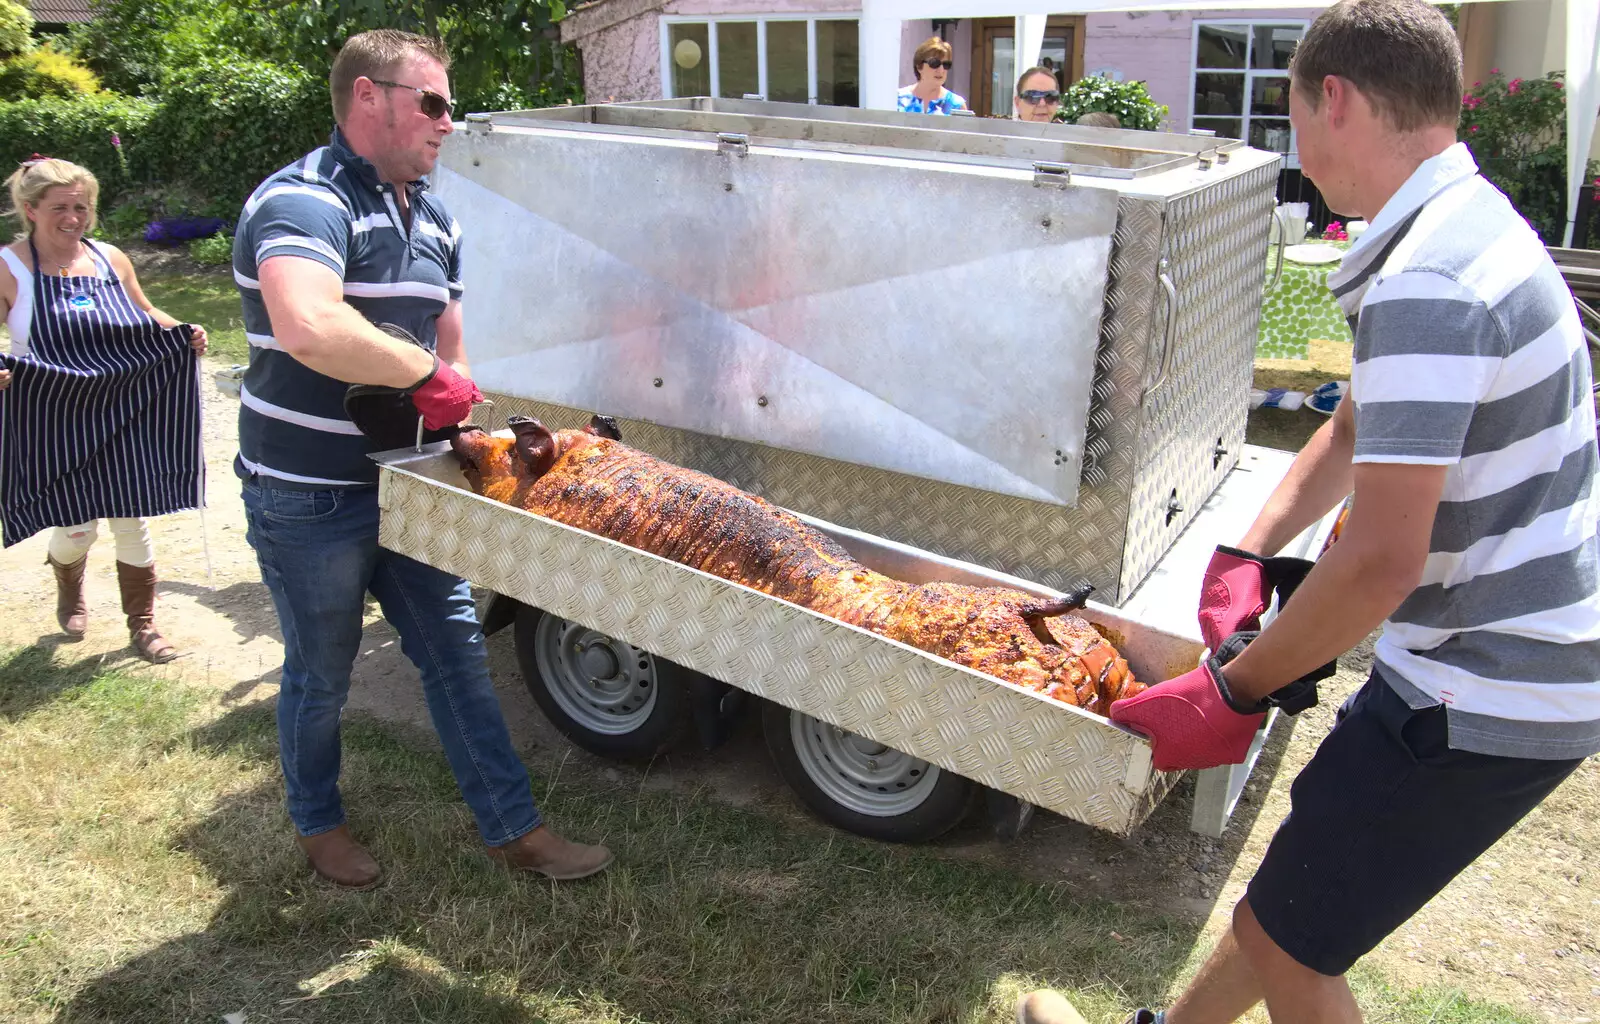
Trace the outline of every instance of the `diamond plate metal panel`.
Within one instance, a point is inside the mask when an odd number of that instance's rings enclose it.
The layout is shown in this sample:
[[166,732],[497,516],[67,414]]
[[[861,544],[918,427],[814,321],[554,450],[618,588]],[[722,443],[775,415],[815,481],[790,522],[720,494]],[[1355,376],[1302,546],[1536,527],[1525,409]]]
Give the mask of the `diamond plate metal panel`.
[[1100,829],[1126,836],[1153,808],[1178,777],[1150,769],[1148,744],[1100,718],[728,581],[482,497],[421,474],[385,465],[380,474],[380,544],[448,572],[620,638],[663,657]]
[[[1076,506],[1067,508],[764,446],[703,435],[637,420],[620,420],[625,441],[666,460],[707,473],[782,506],[951,557],[980,564],[1062,591],[1090,582],[1101,599],[1114,604],[1128,591],[1119,587],[1122,553],[1139,446],[1139,398],[1149,359],[1151,315],[1161,223],[1160,203],[1126,196],[1119,201],[1119,222],[1113,243],[1111,280],[1107,289],[1086,435],[1083,477]],[[491,393],[496,413],[482,426],[500,428],[509,415],[533,415],[553,428],[583,426],[595,410],[576,409]]]
[[[1279,166],[1274,162],[1174,198],[1168,205],[1162,245],[1178,300],[1176,347],[1168,380],[1145,403],[1138,445],[1139,465],[1133,481],[1118,593],[1127,596],[1150,571],[1237,462],[1244,442],[1251,374],[1261,306],[1267,235]],[[1152,344],[1160,346],[1160,332],[1152,332]]]

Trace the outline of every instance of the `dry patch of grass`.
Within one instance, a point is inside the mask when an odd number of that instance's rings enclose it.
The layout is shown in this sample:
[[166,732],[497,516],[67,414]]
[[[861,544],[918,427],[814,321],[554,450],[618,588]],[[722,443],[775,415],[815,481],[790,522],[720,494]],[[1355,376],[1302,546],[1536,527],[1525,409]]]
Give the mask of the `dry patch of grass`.
[[[558,885],[510,877],[483,858],[443,760],[428,743],[399,729],[355,720],[346,727],[344,787],[357,829],[389,869],[386,884],[370,893],[348,894],[313,881],[294,851],[281,805],[270,706],[218,709],[175,684],[141,676],[105,674],[35,648],[0,659],[0,1018],[9,1021],[213,1021],[242,1009],[248,1021],[525,1021],[1002,1022],[1017,992],[1045,982],[1070,989],[1090,1020],[1117,1021],[1130,1005],[1158,1000],[1192,965],[1196,935],[1173,922],[916,849],[891,848],[675,793],[646,792],[569,771],[541,788],[545,810],[573,836],[608,841],[620,854],[615,868],[589,883]],[[1360,993],[1373,1022],[1508,1023],[1531,1019],[1449,993],[1394,990],[1367,974]]]

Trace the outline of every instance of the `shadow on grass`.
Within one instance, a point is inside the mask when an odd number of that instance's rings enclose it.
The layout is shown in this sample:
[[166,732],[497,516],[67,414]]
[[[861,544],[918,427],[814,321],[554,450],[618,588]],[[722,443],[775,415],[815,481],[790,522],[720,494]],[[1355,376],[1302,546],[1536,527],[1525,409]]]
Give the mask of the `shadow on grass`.
[[210,1020],[243,1009],[251,1020],[346,1021],[680,1020],[685,1021],[971,1021],[1003,1018],[999,1009],[1019,988],[1045,981],[1075,989],[1091,1016],[1157,997],[1186,960],[1195,932],[1161,918],[1071,897],[1062,887],[1027,883],[1006,872],[913,849],[892,848],[675,793],[649,792],[567,772],[540,803],[558,828],[577,839],[605,841],[618,852],[618,864],[598,879],[561,885],[505,873],[485,858],[444,760],[393,727],[356,719],[345,726],[343,785],[354,828],[387,868],[383,885],[366,893],[344,893],[312,878],[294,846],[276,782],[266,781],[277,752],[271,707],[263,702],[238,708],[199,730],[159,740],[253,770],[264,779],[178,828],[168,841],[218,881],[224,892],[204,930],[163,943],[80,986],[56,1017],[64,1022]]

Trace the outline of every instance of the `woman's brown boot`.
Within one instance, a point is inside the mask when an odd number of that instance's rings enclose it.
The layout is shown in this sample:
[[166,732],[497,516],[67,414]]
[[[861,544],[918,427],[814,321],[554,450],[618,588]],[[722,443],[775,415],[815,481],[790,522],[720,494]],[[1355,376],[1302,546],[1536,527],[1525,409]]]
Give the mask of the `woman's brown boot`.
[[74,562],[66,565],[57,562],[47,552],[47,562],[54,571],[57,588],[57,618],[61,629],[73,640],[81,640],[86,633],[87,615],[84,587],[87,553]]
[[154,664],[169,662],[178,656],[178,652],[157,630],[153,622],[156,593],[156,575],[154,566],[138,567],[119,561],[117,567],[123,610],[126,615],[132,645],[141,657]]

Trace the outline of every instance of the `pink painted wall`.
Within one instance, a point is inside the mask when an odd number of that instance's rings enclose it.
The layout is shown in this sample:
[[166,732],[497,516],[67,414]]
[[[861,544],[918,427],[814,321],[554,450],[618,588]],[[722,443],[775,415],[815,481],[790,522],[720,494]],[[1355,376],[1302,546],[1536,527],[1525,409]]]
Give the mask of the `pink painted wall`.
[[1245,11],[1225,10],[1212,11],[1156,12],[1089,14],[1086,19],[1084,69],[1087,75],[1110,67],[1120,72],[1125,80],[1145,80],[1153,98],[1169,107],[1167,129],[1187,132],[1192,99],[1190,83],[1194,22],[1219,20],[1309,22],[1322,12],[1315,9],[1286,9]]

